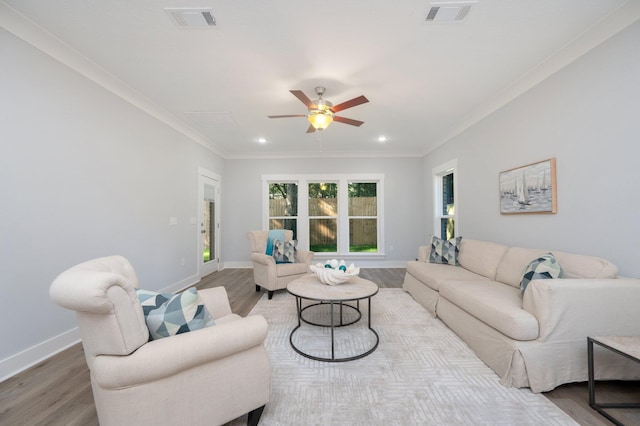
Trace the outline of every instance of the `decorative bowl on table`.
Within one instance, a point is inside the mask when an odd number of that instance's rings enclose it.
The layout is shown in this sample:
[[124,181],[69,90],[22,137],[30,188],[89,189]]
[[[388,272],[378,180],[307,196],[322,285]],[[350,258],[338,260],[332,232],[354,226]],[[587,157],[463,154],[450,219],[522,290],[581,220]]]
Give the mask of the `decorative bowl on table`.
[[359,274],[359,269],[352,264],[347,267],[343,260],[339,261],[333,259],[324,263],[318,263],[310,266],[311,271],[316,275],[323,284],[330,285],[336,285],[343,284]]

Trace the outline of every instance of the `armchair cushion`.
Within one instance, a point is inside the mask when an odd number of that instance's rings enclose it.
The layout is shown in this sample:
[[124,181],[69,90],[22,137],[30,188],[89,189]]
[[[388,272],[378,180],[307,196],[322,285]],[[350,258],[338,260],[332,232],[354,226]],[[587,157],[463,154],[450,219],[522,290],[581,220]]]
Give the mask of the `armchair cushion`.
[[196,288],[191,288],[179,294],[162,293],[146,290],[136,289],[150,335],[150,340],[155,340],[203,328],[214,325],[214,321],[198,294]]
[[282,263],[297,263],[297,240],[284,241],[275,239],[273,245],[273,255],[274,259],[277,264]]

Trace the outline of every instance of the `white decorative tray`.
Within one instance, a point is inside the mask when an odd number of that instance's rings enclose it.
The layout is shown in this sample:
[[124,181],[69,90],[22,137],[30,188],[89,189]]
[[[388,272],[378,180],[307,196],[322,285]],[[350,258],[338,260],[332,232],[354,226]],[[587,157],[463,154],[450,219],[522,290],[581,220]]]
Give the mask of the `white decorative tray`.
[[343,260],[339,261],[332,259],[331,261],[327,261],[325,264],[319,263],[310,266],[311,271],[316,274],[319,279],[323,284],[330,285],[336,285],[343,284],[359,274],[359,269],[352,264],[348,268]]

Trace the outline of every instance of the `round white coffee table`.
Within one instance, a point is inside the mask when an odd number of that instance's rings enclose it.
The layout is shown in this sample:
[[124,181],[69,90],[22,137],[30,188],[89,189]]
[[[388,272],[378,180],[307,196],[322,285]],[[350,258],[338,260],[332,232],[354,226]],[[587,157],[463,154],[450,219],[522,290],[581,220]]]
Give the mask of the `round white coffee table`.
[[[288,292],[296,297],[298,324],[292,331],[289,338],[292,348],[301,355],[314,360],[332,362],[341,362],[355,360],[369,355],[377,348],[379,341],[378,333],[371,327],[371,297],[378,293],[378,286],[374,283],[356,276],[346,283],[332,286],[323,284],[315,274],[309,274],[290,282],[287,287]],[[334,332],[336,327],[344,327],[357,323],[361,318],[360,301],[365,299],[368,301],[368,330],[373,334],[375,341],[371,347],[366,348],[363,352],[350,356],[336,357]],[[294,343],[294,336],[301,326],[303,322],[314,326],[329,327],[331,332],[331,357],[325,357],[313,355],[302,350]],[[328,324],[313,321],[309,318],[305,318],[304,314],[312,310],[328,308],[330,320]],[[355,314],[355,318],[345,319],[345,311]],[[334,318],[335,309],[334,305],[338,306],[337,319]],[[314,303],[303,306],[303,299]],[[355,301],[355,305],[347,303]]]

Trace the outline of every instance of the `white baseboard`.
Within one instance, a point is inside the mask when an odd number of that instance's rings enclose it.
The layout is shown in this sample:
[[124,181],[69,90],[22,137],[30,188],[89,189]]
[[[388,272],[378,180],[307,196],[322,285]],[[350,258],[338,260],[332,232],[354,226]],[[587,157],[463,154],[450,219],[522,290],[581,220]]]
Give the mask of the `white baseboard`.
[[[25,350],[0,361],[0,382],[4,381],[15,375],[56,354],[81,341],[79,329],[77,327],[31,347]],[[371,260],[367,261],[359,260],[356,263],[358,267],[369,268],[402,268],[406,267],[406,261],[387,261]],[[200,279],[196,274],[160,290],[163,292],[170,292],[175,293],[196,284]],[[221,269],[236,269],[240,268],[245,269],[253,267],[251,261],[240,261],[236,262],[224,262]]]
[[79,329],[77,327],[31,347],[25,350],[0,361],[0,382],[1,382],[19,373],[81,341]]
[[250,261],[234,261],[230,262],[228,261],[224,261],[221,269],[252,269],[254,264]]
[[166,287],[158,291],[165,293],[175,293],[179,292],[196,284],[200,281],[200,277],[196,274],[186,278],[178,282]]
[[[35,345],[25,350],[0,361],[0,382],[1,382],[19,373],[81,341],[79,329],[76,327],[73,329]],[[192,286],[200,280],[199,276],[193,275],[178,282],[166,287],[159,291],[170,293],[175,293]]]
[[[365,260],[359,259],[352,262],[357,266],[363,268],[405,268],[407,264],[407,260],[389,261],[385,261],[370,259],[372,260]],[[232,262],[223,262],[223,269],[237,269],[239,268],[244,269],[246,268],[251,269],[253,266],[252,262],[248,261],[232,261]],[[314,259],[314,263],[319,262],[323,262],[326,258]],[[347,264],[351,262],[348,260]]]

